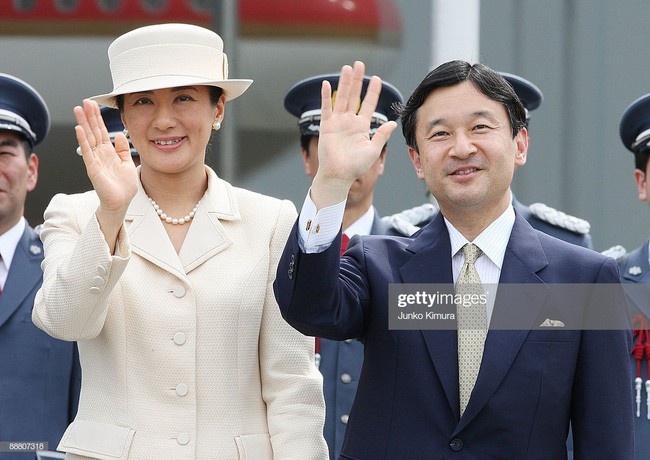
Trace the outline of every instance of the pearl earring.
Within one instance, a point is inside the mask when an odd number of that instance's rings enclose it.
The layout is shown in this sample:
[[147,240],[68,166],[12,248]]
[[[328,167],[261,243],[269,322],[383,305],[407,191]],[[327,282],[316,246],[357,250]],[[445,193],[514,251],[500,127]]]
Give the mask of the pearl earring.
[[129,139],[129,133],[128,129],[124,128],[123,131],[124,136],[128,139]]
[[212,126],[214,131],[218,131],[221,127],[221,122],[217,120],[215,120]]

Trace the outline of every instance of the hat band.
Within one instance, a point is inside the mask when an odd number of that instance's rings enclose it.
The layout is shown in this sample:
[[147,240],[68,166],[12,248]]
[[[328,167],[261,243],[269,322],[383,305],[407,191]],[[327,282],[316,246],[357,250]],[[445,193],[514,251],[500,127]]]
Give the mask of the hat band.
[[631,150],[634,150],[642,144],[650,140],[650,129],[647,129],[639,134],[636,139],[634,143],[631,146]]
[[32,140],[36,140],[36,134],[32,130],[28,122],[23,118],[13,112],[4,109],[0,109],[0,121],[7,122],[20,128],[27,134],[31,136]]
[[216,81],[227,80],[228,74],[227,60],[221,51],[209,46],[180,44],[157,44],[128,50],[112,58],[110,64],[114,87],[113,94],[120,94],[120,88],[137,81],[148,79],[153,81],[158,79],[161,85],[151,89],[165,88],[165,78],[170,76],[179,77],[187,77],[193,81]]
[[[320,122],[321,118],[321,110],[314,110],[303,113],[297,124],[301,125],[305,123]],[[381,125],[387,122],[388,118],[382,114],[375,112],[372,117],[370,123],[372,124]]]

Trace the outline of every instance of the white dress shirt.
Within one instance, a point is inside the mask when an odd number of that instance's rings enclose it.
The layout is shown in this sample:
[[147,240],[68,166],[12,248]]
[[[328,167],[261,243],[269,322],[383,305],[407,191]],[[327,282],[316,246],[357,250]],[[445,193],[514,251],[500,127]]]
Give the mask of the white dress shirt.
[[25,230],[26,224],[24,217],[22,217],[16,225],[0,236],[0,286],[3,290],[16,248]]

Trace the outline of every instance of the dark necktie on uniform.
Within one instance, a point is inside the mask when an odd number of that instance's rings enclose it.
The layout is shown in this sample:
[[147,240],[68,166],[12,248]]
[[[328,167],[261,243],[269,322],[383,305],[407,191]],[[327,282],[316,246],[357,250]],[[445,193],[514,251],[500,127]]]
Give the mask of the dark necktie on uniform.
[[[487,319],[486,304],[479,302],[464,305],[462,300],[457,306],[459,385],[460,407],[460,414],[462,415],[470,398],[480,368],[487,331]],[[466,244],[463,248],[465,260],[456,284],[456,295],[461,299],[480,299],[483,292],[482,284],[475,266],[475,261],[481,254],[481,250],[473,244]]]

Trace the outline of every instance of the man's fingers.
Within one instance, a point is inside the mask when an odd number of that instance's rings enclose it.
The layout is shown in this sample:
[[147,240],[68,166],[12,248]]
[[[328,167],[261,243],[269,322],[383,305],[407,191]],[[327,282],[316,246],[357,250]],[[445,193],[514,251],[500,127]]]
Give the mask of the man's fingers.
[[352,71],[352,79],[348,93],[347,106],[347,110],[354,113],[357,113],[360,107],[362,89],[364,80],[365,66],[363,62],[359,61],[355,61]]
[[333,102],[333,112],[338,113],[342,113],[346,111],[348,106],[349,94],[352,83],[352,75],[353,71],[352,67],[348,65],[344,65],[341,70],[337,87],[335,100]]
[[321,87],[321,119],[328,119],[332,112],[331,86],[329,81],[323,80]]
[[359,115],[369,120],[371,119],[373,114],[376,110],[380,95],[382,86],[381,80],[378,76],[373,76],[370,80],[365,96],[362,102],[361,107],[359,111]]
[[389,139],[392,133],[397,127],[397,123],[394,121],[388,121],[380,126],[376,131],[371,140],[372,144],[378,149],[382,149],[383,147]]

